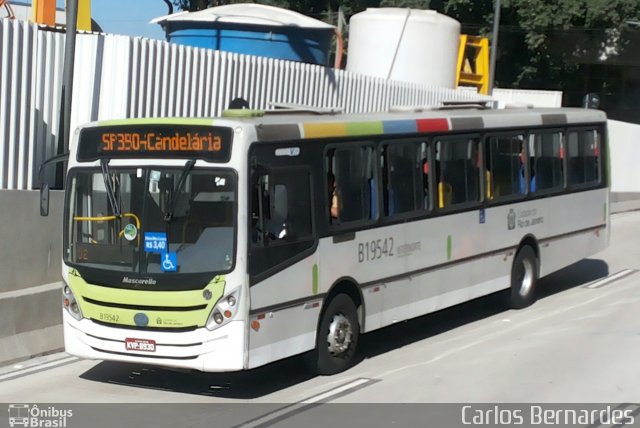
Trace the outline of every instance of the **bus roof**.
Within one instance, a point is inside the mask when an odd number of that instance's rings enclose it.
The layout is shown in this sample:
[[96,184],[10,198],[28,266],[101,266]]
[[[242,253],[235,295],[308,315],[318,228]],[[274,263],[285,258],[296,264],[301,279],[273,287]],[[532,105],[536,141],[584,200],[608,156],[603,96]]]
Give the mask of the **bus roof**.
[[562,127],[567,124],[596,123],[606,122],[606,116],[604,112],[596,110],[576,108],[536,109],[523,109],[469,109],[437,110],[421,112],[403,112],[360,114],[314,115],[306,114],[278,114],[242,119],[237,121],[255,125],[259,139],[267,141],[330,137],[340,137],[393,134],[410,134],[432,132],[440,132],[479,131],[484,129],[529,127],[536,126]]
[[145,118],[98,122],[85,126],[93,126],[161,124],[188,124],[228,126],[241,125],[255,126],[259,141],[279,141],[299,139],[331,137],[350,137],[370,135],[401,134],[412,134],[434,132],[443,132],[478,131],[486,129],[500,129],[539,126],[562,127],[568,124],[588,124],[606,122],[606,114],[599,110],[579,108],[524,108],[490,109],[457,108],[455,109],[439,109],[416,112],[395,112],[356,114],[318,114],[280,111],[276,112],[265,111],[262,115],[253,110],[245,116],[238,114],[221,118]]

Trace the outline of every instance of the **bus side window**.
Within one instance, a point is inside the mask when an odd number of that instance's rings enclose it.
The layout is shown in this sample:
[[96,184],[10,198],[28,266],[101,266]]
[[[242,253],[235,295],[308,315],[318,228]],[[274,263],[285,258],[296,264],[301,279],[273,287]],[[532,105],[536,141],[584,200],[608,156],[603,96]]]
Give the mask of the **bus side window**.
[[436,152],[435,161],[435,175],[437,182],[438,208],[443,208],[451,204],[451,194],[452,190],[451,185],[445,182],[444,176],[442,170],[441,154],[442,146],[441,142],[438,142],[435,147]]
[[[327,197],[326,204],[329,223],[334,225],[373,219],[377,218],[377,182],[375,174],[374,162],[375,158],[373,147],[361,145],[350,146],[346,145],[344,147],[328,150],[325,160],[325,172],[327,176]],[[331,215],[331,209],[334,199],[334,195],[337,196],[338,208],[335,213],[337,218]],[[335,192],[330,188],[332,179],[335,183]]]
[[576,130],[567,133],[567,151],[568,185],[573,186],[592,184],[598,184],[600,181],[600,160],[599,133],[595,130]]
[[447,206],[480,201],[480,162],[479,142],[478,138],[456,137],[436,142],[436,148],[440,163],[440,171],[438,184],[439,200],[439,208],[446,208]]
[[431,204],[430,175],[432,163],[428,144],[425,141],[419,144],[420,155],[419,153],[420,167],[419,175],[421,176],[422,190],[422,203],[421,208],[425,210],[431,210],[432,206]]
[[423,161],[419,157],[422,153],[415,148],[420,147],[414,142],[393,142],[383,146],[383,179],[385,184],[384,197],[385,214],[389,216],[415,211],[423,208],[425,192],[424,182],[425,168]]
[[530,188],[530,192],[542,191],[554,189],[561,189],[564,185],[564,173],[563,160],[564,156],[563,137],[561,132],[546,131],[532,134],[530,144],[530,155],[533,155],[533,166],[531,171]]
[[485,148],[486,148],[487,182],[487,195],[489,199],[497,199],[504,197],[525,193],[524,178],[525,180],[524,147],[524,135],[519,134],[515,135],[511,135],[489,136],[486,141]]
[[311,201],[310,176],[309,172],[303,169],[283,169],[268,173],[263,173],[254,177],[254,182],[252,198],[251,227],[252,242],[256,244],[267,244],[271,242],[288,241],[309,237],[312,233],[311,214]]

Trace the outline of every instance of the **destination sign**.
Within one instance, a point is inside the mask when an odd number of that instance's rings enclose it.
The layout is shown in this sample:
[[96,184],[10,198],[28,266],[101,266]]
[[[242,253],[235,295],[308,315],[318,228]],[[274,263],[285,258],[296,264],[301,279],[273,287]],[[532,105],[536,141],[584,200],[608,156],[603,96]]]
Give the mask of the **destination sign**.
[[198,158],[218,162],[225,162],[229,160],[232,142],[232,132],[231,128],[195,125],[140,125],[136,124],[87,128],[83,129],[80,134],[77,161],[91,161],[103,158],[136,158],[140,157],[149,158]]

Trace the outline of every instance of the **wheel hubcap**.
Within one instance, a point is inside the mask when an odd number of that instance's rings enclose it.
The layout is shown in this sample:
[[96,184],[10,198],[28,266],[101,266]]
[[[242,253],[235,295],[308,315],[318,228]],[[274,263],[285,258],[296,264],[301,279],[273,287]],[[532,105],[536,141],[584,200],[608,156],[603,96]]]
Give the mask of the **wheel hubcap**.
[[527,259],[522,261],[519,271],[519,280],[520,284],[519,293],[522,297],[526,297],[529,293],[533,285],[533,279],[534,275],[533,271],[534,267],[531,261]]
[[337,356],[347,351],[352,341],[353,333],[351,324],[345,316],[341,314],[335,314],[329,326],[329,331],[327,339],[329,353],[334,356]]

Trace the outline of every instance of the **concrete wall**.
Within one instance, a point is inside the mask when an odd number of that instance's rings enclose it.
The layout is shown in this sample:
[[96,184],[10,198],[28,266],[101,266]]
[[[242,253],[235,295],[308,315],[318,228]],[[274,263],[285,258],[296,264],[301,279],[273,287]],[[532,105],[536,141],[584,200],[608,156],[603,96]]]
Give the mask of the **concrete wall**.
[[61,277],[61,251],[63,192],[59,191],[52,191],[50,199],[50,216],[41,218],[39,208],[39,191],[24,191],[0,190],[0,293],[59,281]]
[[536,107],[545,107],[554,108],[562,106],[562,91],[534,90],[520,89],[494,88],[492,95],[492,98],[499,101],[502,105],[513,104],[518,104],[522,103],[526,104],[530,104]]
[[612,192],[628,193],[632,192],[636,192],[640,193],[640,125],[612,120],[608,120],[612,175],[612,179],[611,188]]
[[615,212],[640,209],[640,125],[612,120],[608,120],[608,126],[612,175],[611,192],[612,211]]
[[54,351],[63,348],[60,280],[61,276],[61,251],[63,192],[57,191],[51,192],[50,216],[40,218],[39,209],[39,191],[22,191],[0,190],[0,364],[6,363]]

